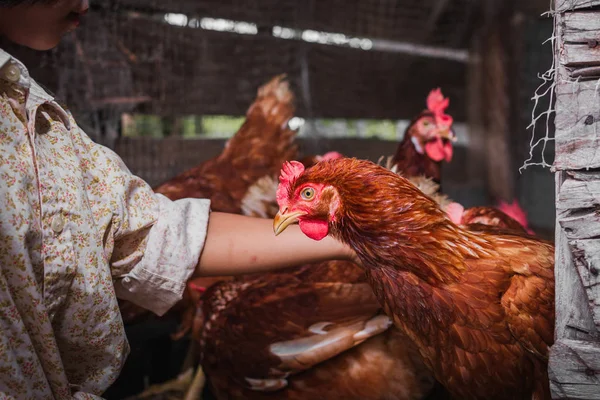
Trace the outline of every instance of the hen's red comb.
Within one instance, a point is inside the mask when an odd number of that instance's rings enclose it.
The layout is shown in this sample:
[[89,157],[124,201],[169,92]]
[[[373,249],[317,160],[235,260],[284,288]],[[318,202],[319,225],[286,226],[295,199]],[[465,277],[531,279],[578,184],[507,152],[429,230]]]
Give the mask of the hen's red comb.
[[445,114],[445,110],[449,105],[449,98],[445,98],[442,93],[440,88],[432,90],[429,94],[427,98],[427,106],[428,110],[434,114],[436,120],[436,124],[440,127],[445,127],[449,129],[453,122],[452,116]]
[[277,202],[280,208],[284,207],[287,202],[288,192],[290,183],[298,177],[303,173],[305,168],[303,164],[297,161],[284,162],[279,179],[280,183],[277,190],[276,195]]
[[449,105],[449,99],[444,97],[442,93],[440,88],[432,90],[429,94],[427,98],[427,107],[431,112],[435,113],[440,112],[444,112]]

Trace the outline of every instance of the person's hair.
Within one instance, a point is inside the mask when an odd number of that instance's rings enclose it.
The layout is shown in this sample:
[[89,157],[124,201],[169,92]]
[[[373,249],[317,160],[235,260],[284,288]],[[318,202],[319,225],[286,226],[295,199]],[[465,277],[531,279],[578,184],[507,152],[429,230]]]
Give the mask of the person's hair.
[[6,8],[13,7],[19,5],[32,5],[38,3],[51,3],[57,1],[55,0],[0,0],[0,8],[4,7]]

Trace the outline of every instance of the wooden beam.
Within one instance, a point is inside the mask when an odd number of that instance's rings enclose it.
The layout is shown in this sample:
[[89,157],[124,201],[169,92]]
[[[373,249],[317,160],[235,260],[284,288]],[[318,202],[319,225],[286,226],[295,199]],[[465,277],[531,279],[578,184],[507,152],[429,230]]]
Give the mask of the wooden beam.
[[555,0],[555,11],[560,12],[585,8],[600,6],[600,0]]
[[487,169],[486,156],[486,133],[484,117],[485,109],[484,101],[482,101],[484,80],[481,55],[483,48],[483,38],[479,35],[475,35],[471,49],[472,56],[469,63],[467,72],[468,80],[466,109],[467,109],[469,144],[467,149],[468,179],[470,182],[483,185],[486,180]]
[[563,56],[561,60],[563,64],[568,67],[587,67],[600,65],[600,46],[595,40],[592,45],[575,43],[565,43],[563,49]]
[[148,96],[140,96],[122,97],[116,96],[114,97],[97,98],[93,98],[89,101],[94,107],[121,105],[136,105],[138,104],[152,101],[152,98]]
[[518,166],[516,160],[520,158],[514,145],[519,125],[517,104],[519,99],[517,86],[512,83],[517,80],[519,56],[515,50],[514,42],[520,42],[520,19],[514,17],[515,3],[511,1],[501,3],[489,2],[485,11],[486,19],[479,38],[478,64],[481,69],[481,92],[473,95],[481,110],[483,121],[483,127],[474,132],[483,135],[484,146],[484,158],[486,174],[485,182],[489,196],[494,200],[512,201],[516,196],[516,181],[518,177]]
[[588,44],[587,43],[592,40],[600,40],[600,20],[597,18],[598,12],[566,12],[562,20],[564,40],[565,42],[582,43]]
[[600,344],[597,342],[592,342],[563,339],[554,344],[550,358],[549,365],[549,374],[551,385],[552,397],[555,399],[569,399],[596,400],[600,399],[600,390],[598,390],[600,383],[600,356]]
[[557,73],[559,80],[556,87],[556,110],[563,110],[555,116],[555,127],[556,155],[554,165],[555,170],[583,169],[600,167],[600,153],[598,149],[600,145],[600,95],[596,81],[584,82],[569,81],[566,70],[559,66]]
[[[600,216],[597,211],[600,207],[600,174],[596,171],[576,171],[600,166],[600,155],[595,155],[600,141],[600,135],[596,133],[600,110],[596,82],[574,80],[573,72],[582,66],[589,66],[590,61],[595,62],[593,47],[581,42],[591,37],[590,29],[596,24],[590,14],[575,15],[569,12],[556,14],[555,21],[557,40],[555,58],[557,69],[555,76],[556,90],[556,154],[554,168],[556,172],[556,195],[557,203],[555,284],[556,302],[555,343],[550,350],[549,374],[553,399],[600,399],[600,333],[600,278]],[[584,2],[572,0],[571,6],[576,7]],[[557,6],[564,6],[564,1],[557,0]],[[600,12],[595,12],[596,18],[600,18]]]
[[[600,238],[600,216],[597,211],[600,207],[600,176],[594,172],[570,172],[562,172],[563,180],[557,195],[558,226],[560,226],[562,239],[567,241],[568,247],[563,246],[559,251],[571,253],[572,257],[566,262],[557,264],[557,273],[559,268],[568,269],[574,280],[569,286],[560,288],[562,294],[566,289],[570,294],[576,285],[580,297],[567,307],[577,307],[581,316],[581,321],[574,322],[576,326],[585,326],[584,330],[589,331],[591,336],[596,335],[595,329],[600,328]],[[570,309],[569,314],[574,312]]]
[[[576,171],[568,171],[558,194],[556,208],[560,211],[571,211],[579,209],[586,210],[593,208],[600,207],[600,178],[596,172]],[[585,238],[585,236],[575,236],[572,238]]]
[[511,170],[513,162],[509,146],[510,142],[510,101],[509,88],[508,53],[502,39],[505,33],[504,24],[498,24],[488,36],[485,45],[487,51],[483,53],[484,91],[486,124],[485,128],[487,175],[486,180],[491,197],[498,200],[511,201],[515,195],[515,184]]
[[561,66],[565,67],[565,75],[576,80],[583,80],[596,79],[600,78],[600,23],[597,12],[568,12],[560,15],[561,49],[559,61]]
[[[572,13],[556,15],[557,36],[559,41],[557,58],[556,85],[556,109],[561,111],[556,113],[555,124],[556,153],[554,165],[555,170],[565,170],[595,168],[600,168],[600,154],[597,150],[600,146],[600,88],[597,81],[576,80],[572,73],[578,69],[574,66],[581,65],[588,67],[594,63],[600,67],[600,53],[586,45],[581,45],[576,50],[576,43],[590,37],[582,28],[587,23],[596,24],[590,13],[582,13],[586,16],[577,16]],[[588,52],[597,56],[587,56]],[[597,19],[599,14],[595,12]]]
[[[555,272],[555,303],[556,323],[555,336],[559,339],[565,338],[589,340],[593,338],[597,331],[585,299],[586,295],[579,278],[577,270],[574,266],[573,259],[569,245],[568,229],[561,223],[569,216],[567,209],[557,205],[557,218],[555,243],[556,247]],[[569,203],[568,197],[563,190],[567,176],[566,172],[558,172],[556,176],[556,192],[557,204],[564,204],[566,207]],[[561,196],[566,197],[565,201],[561,201]]]
[[469,57],[468,51],[463,49],[448,48],[435,46],[431,46],[407,42],[394,41],[381,39],[372,39],[372,51],[407,54],[407,55],[430,58],[433,58],[466,63]]
[[[572,252],[574,263],[578,271],[582,285],[585,290],[589,308],[596,327],[600,327],[600,239],[596,239],[574,240],[569,242],[569,246]],[[597,218],[597,225],[600,225],[600,218]]]

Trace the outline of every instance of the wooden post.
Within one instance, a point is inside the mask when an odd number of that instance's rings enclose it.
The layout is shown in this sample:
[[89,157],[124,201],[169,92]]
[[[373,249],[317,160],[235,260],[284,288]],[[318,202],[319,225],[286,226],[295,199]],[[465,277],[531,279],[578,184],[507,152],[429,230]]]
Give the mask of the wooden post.
[[556,173],[556,197],[557,205],[555,278],[556,282],[556,312],[555,343],[550,350],[549,374],[553,399],[600,399],[600,212],[600,148],[600,39],[600,9],[580,10],[585,7],[600,7],[600,0],[556,0],[555,24],[557,37],[555,59],[557,68],[555,77],[556,89],[556,154],[554,166]]
[[486,155],[486,133],[484,119],[484,111],[485,107],[482,100],[483,90],[483,72],[481,54],[483,38],[479,35],[475,35],[471,48],[468,70],[467,113],[469,132],[469,145],[467,149],[467,160],[468,181],[474,184],[483,186],[486,179],[487,170]]
[[517,53],[514,49],[515,43],[520,41],[519,19],[515,17],[514,1],[487,2],[484,11],[485,24],[474,40],[469,67],[469,120],[470,130],[469,165],[473,181],[485,184],[489,196],[494,200],[512,201],[516,196],[516,179],[518,175],[517,155],[515,149],[515,135],[518,130],[518,116],[517,111],[518,93],[516,86],[512,83],[518,79]]

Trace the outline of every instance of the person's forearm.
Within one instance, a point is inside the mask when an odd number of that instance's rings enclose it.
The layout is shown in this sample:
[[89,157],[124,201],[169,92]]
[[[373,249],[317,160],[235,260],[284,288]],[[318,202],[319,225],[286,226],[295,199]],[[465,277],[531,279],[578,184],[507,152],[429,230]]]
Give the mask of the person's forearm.
[[236,275],[284,268],[311,262],[315,262],[333,259],[350,259],[352,253],[343,244],[328,236],[320,241],[315,241],[305,236],[300,230],[298,226],[291,226],[281,235],[275,236],[273,230],[273,223],[271,219],[254,218],[231,214],[213,212],[210,217],[205,245],[195,272],[195,276]]

